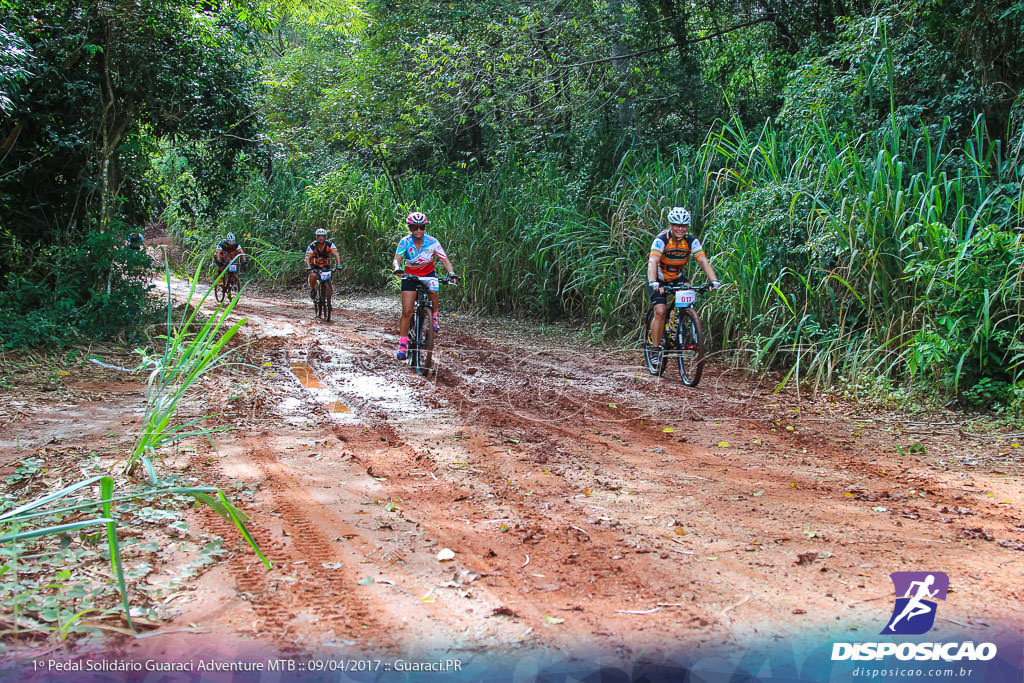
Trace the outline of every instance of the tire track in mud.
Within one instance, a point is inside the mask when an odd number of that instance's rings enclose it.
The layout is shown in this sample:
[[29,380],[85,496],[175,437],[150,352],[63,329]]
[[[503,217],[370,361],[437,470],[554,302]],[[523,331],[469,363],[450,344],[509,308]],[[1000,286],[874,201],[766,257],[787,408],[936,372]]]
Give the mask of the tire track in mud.
[[[226,565],[239,593],[245,597],[255,616],[254,630],[279,641],[286,633],[291,616],[286,608],[287,601],[282,600],[277,590],[277,583],[243,538],[234,524],[207,507],[203,507],[199,513],[204,527],[221,537],[236,552]],[[286,550],[285,545],[272,540],[272,533],[257,521],[253,514],[248,514],[247,528],[261,550],[274,567],[279,567],[285,562]],[[204,459],[194,454],[189,463],[191,471],[203,470],[203,479],[222,490],[226,489],[232,482],[212,468],[208,467]]]
[[[846,450],[843,439],[801,428],[800,433],[780,432],[781,426],[771,424],[771,400],[753,404],[757,393],[739,390],[718,392],[728,398],[729,404],[724,406],[712,396],[712,391],[691,392],[681,404],[694,412],[694,419],[699,422],[719,416],[731,419],[738,424],[728,427],[711,427],[715,431],[724,430],[730,440],[764,443],[770,439],[776,443],[755,467],[762,468],[752,472],[750,459],[761,460],[756,456],[743,456],[737,452],[713,454],[698,445],[702,433],[705,441],[712,436],[698,426],[676,431],[695,432],[698,437],[693,445],[686,445],[687,438],[665,440],[659,425],[642,425],[652,412],[642,410],[644,399],[635,400],[584,390],[578,395],[567,395],[547,382],[533,383],[528,371],[530,364],[519,359],[487,370],[509,375],[507,392],[497,400],[507,404],[498,408],[493,392],[470,384],[486,379],[479,369],[440,370],[433,387],[478,434],[490,436],[465,443],[465,451],[475,453],[477,457],[466,461],[470,473],[445,473],[468,485],[485,483],[496,493],[501,490],[506,476],[502,471],[503,451],[489,442],[530,426],[543,430],[546,442],[556,455],[546,454],[537,462],[556,475],[559,468],[568,471],[581,463],[560,457],[559,443],[572,442],[568,452],[591,451],[594,457],[589,460],[606,471],[604,482],[614,487],[639,476],[667,492],[675,488],[673,478],[681,476],[703,481],[696,487],[697,499],[723,501],[722,510],[732,510],[733,526],[728,528],[718,524],[709,529],[711,536],[722,535],[723,541],[705,548],[705,556],[746,549],[756,555],[723,557],[718,565],[733,575],[750,574],[745,582],[750,590],[750,582],[759,572],[744,569],[744,565],[774,566],[779,574],[787,567],[783,558],[794,556],[798,550],[787,550],[784,544],[793,542],[791,525],[798,522],[801,514],[837,529],[838,537],[822,539],[820,532],[804,532],[820,540],[802,545],[846,548],[843,554],[847,562],[866,559],[864,553],[844,547],[845,530],[852,532],[851,543],[886,543],[887,531],[876,527],[872,513],[843,501],[849,485],[832,479],[837,469],[844,474],[839,478],[852,480],[873,489],[900,486],[896,481],[885,482],[885,465],[875,467],[873,460],[882,453],[857,452],[853,458],[840,457],[835,451]],[[575,521],[581,518],[571,505],[569,510],[549,495],[532,499],[550,506],[543,515],[529,505],[513,503],[504,513],[525,523],[524,544],[558,540],[552,556],[557,555],[557,546],[589,544],[597,552],[587,553],[584,549],[572,554],[571,562],[579,562],[592,572],[601,572],[608,555],[623,544],[624,536],[639,536],[645,539],[646,548],[636,548],[640,553],[653,549],[663,555],[667,550],[680,552],[650,525],[625,522],[599,532],[592,527]],[[944,529],[927,525],[922,515],[920,525],[909,521],[907,530],[887,542],[899,544],[891,549],[875,548],[871,551],[887,558],[897,566],[908,555],[945,555],[945,549],[928,548],[929,539],[907,538],[908,535],[927,535]],[[714,599],[727,600],[736,593],[736,587],[718,580],[701,566],[691,567],[701,579],[704,604]],[[637,445],[656,446],[655,452],[666,448],[670,443],[683,463],[691,453],[699,459],[688,465],[657,466],[657,458],[642,455]],[[580,423],[603,420],[615,437],[625,437],[636,445],[616,448],[612,441],[596,433],[590,434]],[[792,500],[793,510],[769,506],[766,511],[763,501],[749,498],[752,492],[770,489],[784,501]],[[616,403],[640,405],[641,411],[630,414],[602,407]],[[937,509],[955,497],[929,492],[928,504]],[[623,576],[617,583],[624,593],[643,588],[644,582],[637,583]],[[433,501],[419,499],[410,490],[397,488],[399,495],[418,500],[424,514]],[[819,514],[821,492],[836,498],[825,507],[834,509],[831,520],[827,512]],[[428,519],[447,513],[449,518],[457,514],[454,509],[435,506]],[[750,523],[739,521],[736,514],[748,506],[752,502]],[[852,525],[835,515],[848,508],[858,521]],[[635,567],[652,579],[652,562],[638,562]],[[694,604],[691,619],[707,624],[700,608]],[[759,555],[766,546],[770,548],[773,559],[766,565]],[[548,575],[552,563],[539,564],[534,553],[534,566]],[[546,376],[574,377],[563,365],[563,372],[547,372]],[[764,545],[759,539],[765,531],[773,545]],[[618,372],[628,386],[631,378],[619,368]],[[390,462],[399,469],[412,464],[407,460],[401,463]],[[815,469],[828,471],[823,479],[819,479]],[[521,461],[524,454],[518,451],[511,459]],[[761,613],[768,619],[775,614],[770,609]],[[710,621],[725,620],[724,611],[719,617],[711,617]],[[713,470],[715,476],[696,476],[695,472],[707,474]],[[478,506],[475,512],[483,514],[487,506]],[[755,611],[754,606],[747,606],[741,612]],[[986,505],[1000,516],[997,507]],[[576,524],[588,529],[579,533]],[[486,343],[477,342],[477,347],[487,347]],[[796,541],[800,543],[801,535],[797,530]],[[459,347],[460,356],[469,356]],[[418,440],[406,434],[413,444]],[[401,479],[391,481],[397,487]],[[535,533],[542,528],[546,535]],[[463,530],[463,538],[471,533]],[[832,595],[825,588],[821,593]],[[1005,528],[1011,528],[1004,518]],[[695,547],[688,542],[683,547]],[[904,525],[897,519],[896,526]]]
[[[273,495],[270,506],[276,510],[289,543],[275,542],[273,532],[258,521],[260,515],[253,511],[248,512],[247,528],[274,568],[268,571],[239,533],[234,524],[207,508],[202,513],[204,526],[230,543],[237,553],[228,564],[228,570],[256,617],[255,632],[276,641],[283,652],[300,652],[290,635],[294,635],[294,622],[307,611],[323,630],[331,632],[337,638],[363,638],[368,629],[380,636],[374,642],[383,647],[393,645],[387,630],[353,592],[356,581],[347,569],[349,558],[339,564],[339,546],[322,529],[324,519],[329,519],[331,514],[309,496],[299,484],[275,466],[275,456],[264,450],[251,450],[243,443],[242,450],[249,463],[259,468],[262,487]],[[227,477],[204,465],[197,456],[190,461],[195,468],[204,468],[204,477],[223,489],[233,483]],[[359,536],[351,527],[340,523],[333,526],[339,539]],[[257,511],[268,506],[256,504]]]
[[[339,542],[343,539],[360,538],[355,529],[335,518],[332,512],[313,499],[297,481],[283,471],[273,455],[266,451],[260,450],[252,452],[252,461],[263,473],[262,479],[271,491],[276,505],[281,514],[285,529],[292,541],[292,548],[289,557],[304,577],[291,588],[298,605],[310,605],[320,620],[335,631],[336,635],[356,635],[367,629],[378,635],[377,645],[386,647],[392,644],[386,635],[390,632],[352,591],[357,579],[346,569],[350,563],[351,553],[345,557],[342,566],[330,570],[326,565],[336,565],[343,559]],[[334,539],[324,532],[325,523],[333,530]]]
[[[550,614],[570,617],[556,629],[544,629],[544,637],[557,647],[597,637],[628,645],[667,638],[696,639],[736,635],[738,625],[760,621],[799,631],[812,617],[778,618],[795,601],[813,614],[831,614],[833,594],[865,599],[876,589],[860,568],[866,560],[892,570],[907,562],[984,565],[984,560],[923,514],[898,531],[888,522],[900,519],[871,512],[870,497],[908,483],[889,475],[882,447],[850,448],[841,417],[817,434],[789,415],[786,401],[719,367],[697,391],[635,373],[627,360],[611,355],[595,366],[592,358],[548,343],[536,354],[516,354],[454,325],[446,331],[444,362],[433,379],[424,381],[393,360],[378,316],[341,310],[331,326],[307,325],[300,334],[280,337],[284,369],[299,358],[331,376],[329,387],[354,408],[355,420],[339,424],[312,393],[304,395],[303,409],[315,426],[293,428],[307,438],[334,435],[365,472],[408,511],[408,519],[439,545],[457,549],[459,566],[479,573],[479,593],[517,614],[502,635],[505,645]],[[306,604],[317,620],[349,632],[368,623],[371,642],[386,642],[387,624],[350,591],[349,559],[374,559],[320,527],[319,503],[302,487],[317,479],[302,473],[302,463],[264,448],[256,440],[248,442],[272,502],[290,539],[277,555],[280,561],[307,561],[290,567],[302,581],[284,588],[292,614]],[[349,372],[370,378],[386,390],[411,395],[439,413],[410,410],[363,396],[344,379]],[[331,600],[343,600],[349,619],[318,603],[316,563],[347,562],[325,585]],[[955,483],[946,479],[928,489],[928,506],[954,505],[959,496]],[[640,618],[618,615],[620,608],[647,608],[658,601],[671,603],[662,614]],[[1007,512],[983,500],[972,506],[987,523],[1007,520]],[[797,551],[826,550],[814,569],[793,569]],[[394,570],[391,577],[414,586],[413,571],[425,568],[421,558]],[[454,631],[467,618],[430,612]],[[843,498],[853,484],[864,489],[866,501]],[[261,302],[268,321],[289,317]],[[779,416],[797,425],[796,433],[783,431]],[[744,593],[760,598],[724,608]],[[944,535],[938,547],[917,535]],[[470,432],[459,439],[443,439],[451,430]],[[411,541],[396,540],[397,548],[409,553]],[[346,505],[331,503],[325,510],[338,514]],[[376,543],[388,534],[362,532]],[[338,494],[351,500],[359,495],[354,488]],[[734,446],[716,449],[715,443],[727,440]]]

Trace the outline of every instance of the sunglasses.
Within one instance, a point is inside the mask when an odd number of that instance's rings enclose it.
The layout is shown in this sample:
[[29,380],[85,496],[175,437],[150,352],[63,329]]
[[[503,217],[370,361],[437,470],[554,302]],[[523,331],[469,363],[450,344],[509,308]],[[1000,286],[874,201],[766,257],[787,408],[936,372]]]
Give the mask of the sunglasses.
[[409,228],[410,232],[421,231],[425,231],[425,227],[421,226],[410,226]]

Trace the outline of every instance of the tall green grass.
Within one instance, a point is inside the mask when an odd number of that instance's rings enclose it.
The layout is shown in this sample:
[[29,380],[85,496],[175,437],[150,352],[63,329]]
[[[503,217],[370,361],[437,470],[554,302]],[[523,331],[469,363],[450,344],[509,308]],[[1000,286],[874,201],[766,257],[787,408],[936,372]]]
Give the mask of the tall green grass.
[[[984,122],[978,118],[973,135],[960,146],[951,145],[944,125],[933,131],[904,124],[880,129],[875,140],[816,124],[798,134],[781,134],[768,125],[752,136],[738,126],[724,126],[708,140],[729,186],[706,208],[719,224],[718,246],[728,254],[721,265],[739,292],[735,307],[742,310],[746,335],[738,347],[752,354],[753,361],[776,360],[817,384],[832,383],[838,373],[848,377],[867,374],[940,380],[955,391],[981,377],[1005,375],[1011,344],[1019,337],[1024,300],[1020,279],[1021,243],[1021,169],[984,138]],[[773,215],[751,199],[789,197],[789,206],[766,225],[758,225],[759,215]],[[791,251],[768,260],[770,268],[759,268],[754,241],[768,249],[778,239]]]
[[732,352],[742,365],[783,369],[789,379],[819,387],[865,375],[904,378],[961,392],[984,376],[1009,386],[1020,380],[1011,350],[1021,345],[1024,164],[987,138],[980,116],[969,139],[953,141],[948,124],[926,126],[891,118],[876,130],[860,131],[815,120],[798,129],[770,124],[748,131],[737,121],[720,122],[698,148],[627,152],[610,178],[594,178],[551,162],[509,157],[488,173],[451,180],[406,173],[395,186],[383,173],[347,164],[313,179],[299,168],[277,172],[297,176],[259,186],[276,194],[262,204],[277,209],[247,226],[254,239],[277,259],[274,278],[302,277],[302,252],[317,227],[326,227],[345,258],[345,277],[358,286],[380,288],[387,284],[393,246],[406,232],[401,218],[413,208],[428,213],[431,232],[442,241],[465,282],[445,295],[470,308],[553,319],[568,318],[614,337],[632,331],[645,304],[642,292],[648,248],[669,207],[686,204],[695,215],[694,232],[702,239],[721,278],[736,285],[727,292],[706,298],[704,311],[714,343]]
[[[164,337],[164,349],[160,356],[144,357],[144,366],[152,367],[147,384],[147,402],[141,430],[125,465],[125,472],[131,474],[141,462],[154,480],[152,457],[161,448],[181,439],[198,436],[208,437],[213,431],[199,426],[206,418],[194,419],[181,424],[173,424],[182,400],[197,381],[213,370],[226,364],[233,349],[228,345],[248,319],[243,318],[231,324],[227,320],[239,299],[235,297],[217,308],[211,317],[202,322],[197,318],[200,308],[210,295],[213,286],[203,294],[196,306],[191,305],[202,267],[200,263],[190,281],[186,305],[178,322],[174,322],[171,294],[171,279],[169,266],[166,271],[167,295],[167,333]],[[226,270],[217,277],[225,277]]]

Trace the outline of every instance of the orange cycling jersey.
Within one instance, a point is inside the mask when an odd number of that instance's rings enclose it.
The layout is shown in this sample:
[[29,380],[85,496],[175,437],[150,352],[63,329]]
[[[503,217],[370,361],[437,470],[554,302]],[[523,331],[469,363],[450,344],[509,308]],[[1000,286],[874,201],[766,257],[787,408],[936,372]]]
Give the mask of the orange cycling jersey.
[[236,244],[233,249],[228,248],[225,242],[218,243],[218,248],[222,253],[221,259],[226,262],[231,260],[236,256],[244,253],[240,245]]
[[674,281],[682,275],[682,270],[691,258],[695,258],[705,254],[698,239],[688,232],[681,240],[676,240],[670,230],[655,237],[651,247],[651,254],[659,256],[658,279],[662,282],[669,283]]
[[310,261],[313,266],[321,268],[330,265],[330,257],[334,246],[332,242],[326,239],[322,246],[315,240],[308,245],[306,253],[312,255]]

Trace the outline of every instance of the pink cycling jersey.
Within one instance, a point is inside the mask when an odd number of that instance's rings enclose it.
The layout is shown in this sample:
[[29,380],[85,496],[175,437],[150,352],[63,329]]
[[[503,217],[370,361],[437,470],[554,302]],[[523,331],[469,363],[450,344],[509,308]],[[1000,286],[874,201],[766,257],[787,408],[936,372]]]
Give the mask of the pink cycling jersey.
[[422,244],[420,248],[416,249],[413,235],[406,235],[398,244],[396,250],[396,255],[402,255],[406,262],[405,271],[409,275],[424,276],[429,275],[434,272],[434,257],[447,259],[447,255],[438,240],[429,235],[424,233]]

